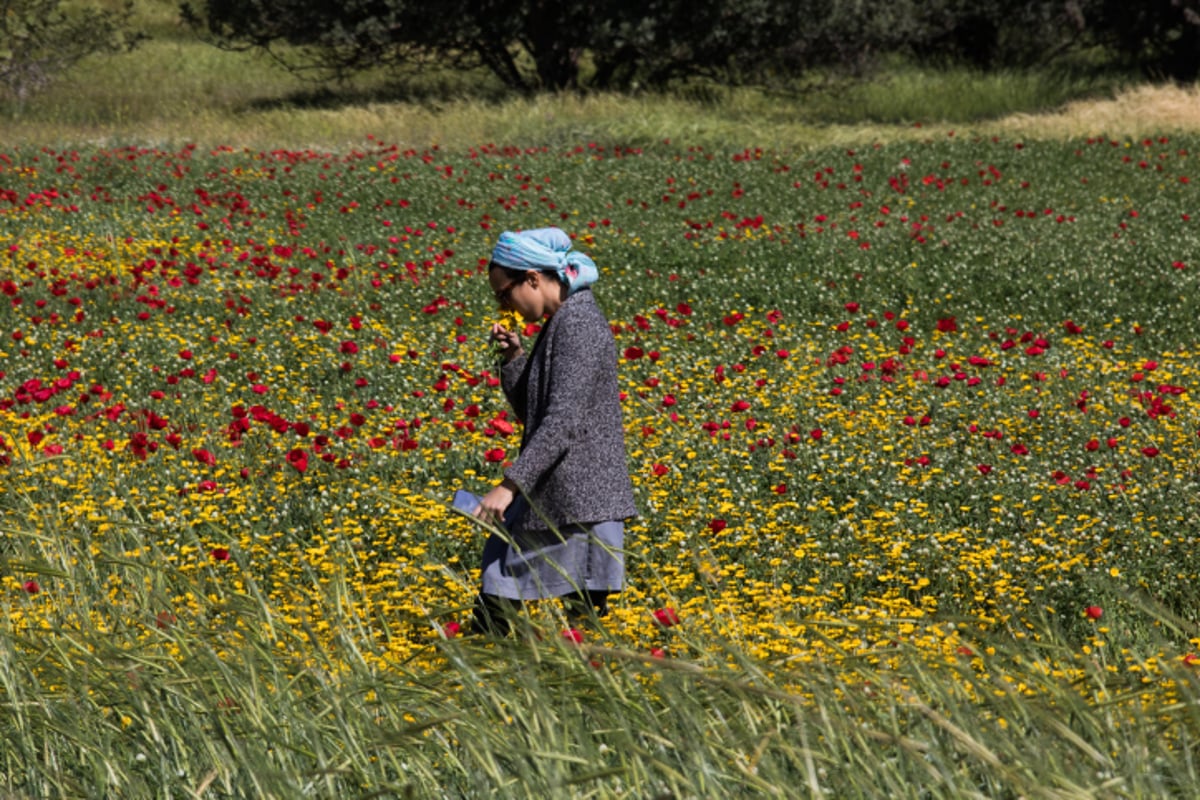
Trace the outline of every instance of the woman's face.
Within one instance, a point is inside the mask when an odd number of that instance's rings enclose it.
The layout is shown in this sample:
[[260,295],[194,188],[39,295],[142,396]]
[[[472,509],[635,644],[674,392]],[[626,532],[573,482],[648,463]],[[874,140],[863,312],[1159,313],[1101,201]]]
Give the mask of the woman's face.
[[501,309],[515,311],[527,321],[536,321],[544,315],[545,310],[540,287],[543,282],[542,276],[535,271],[524,272],[517,278],[510,277],[504,269],[494,268],[489,271],[489,283]]

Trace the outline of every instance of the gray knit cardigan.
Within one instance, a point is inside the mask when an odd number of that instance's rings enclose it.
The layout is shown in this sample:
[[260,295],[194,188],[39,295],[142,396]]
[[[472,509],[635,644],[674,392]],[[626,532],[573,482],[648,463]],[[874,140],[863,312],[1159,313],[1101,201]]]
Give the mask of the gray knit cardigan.
[[516,415],[525,423],[519,456],[505,472],[532,504],[530,509],[514,525],[529,530],[561,529],[566,524],[623,520],[637,515],[628,469],[618,383],[616,346],[611,329],[590,290],[584,289],[569,296],[541,330],[531,352],[502,365],[502,388]]

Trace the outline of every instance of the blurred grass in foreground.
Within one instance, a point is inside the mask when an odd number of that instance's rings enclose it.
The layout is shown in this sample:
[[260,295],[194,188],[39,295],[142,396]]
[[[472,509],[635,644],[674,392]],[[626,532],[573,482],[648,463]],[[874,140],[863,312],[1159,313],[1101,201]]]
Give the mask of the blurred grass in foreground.
[[[941,663],[899,641],[875,657],[850,656],[836,667],[806,660],[749,660],[736,640],[691,639],[686,622],[669,630],[669,650],[695,652],[695,659],[660,658],[607,646],[602,631],[580,647],[557,636],[554,619],[535,619],[541,633],[503,642],[445,640],[432,628],[422,663],[380,672],[363,655],[375,646],[348,619],[333,653],[309,629],[276,625],[251,592],[210,601],[209,615],[237,613],[237,630],[218,633],[200,620],[159,617],[155,622],[0,634],[0,687],[7,699],[1,767],[7,787],[29,797],[396,797],[451,796],[542,797],[888,796],[897,798],[1182,796],[1199,778],[1195,762],[1200,684],[1189,666],[1156,665],[1155,684],[1171,683],[1177,703],[1143,705],[1143,675],[1115,671],[1100,652],[1078,663],[1080,678],[1067,682],[1050,664],[1070,652],[1047,627],[1019,638],[1006,631],[975,643],[954,662]],[[137,635],[144,623],[155,627],[155,636]]]

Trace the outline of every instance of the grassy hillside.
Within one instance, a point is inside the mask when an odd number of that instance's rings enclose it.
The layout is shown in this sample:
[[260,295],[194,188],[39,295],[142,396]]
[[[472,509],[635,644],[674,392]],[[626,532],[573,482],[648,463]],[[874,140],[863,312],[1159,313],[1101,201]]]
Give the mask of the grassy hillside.
[[984,74],[961,70],[936,72],[890,63],[869,80],[853,83],[822,76],[773,90],[733,89],[705,84],[683,85],[665,94],[515,97],[489,75],[446,72],[364,74],[340,85],[305,81],[262,53],[221,51],[204,42],[182,22],[173,3],[143,1],[137,22],[150,38],[133,53],[92,58],[20,110],[0,105],[6,120],[3,140],[8,144],[61,145],[86,142],[162,144],[192,142],[264,148],[342,148],[363,143],[368,133],[411,147],[438,145],[455,149],[486,143],[596,141],[612,145],[643,146],[668,138],[708,147],[756,146],[792,149],[839,143],[920,138],[947,126],[962,132],[1010,132],[1024,135],[1060,137],[1073,134],[1138,134],[1164,130],[1193,130],[1200,127],[1195,91],[1141,87],[1119,76],[1092,71]]

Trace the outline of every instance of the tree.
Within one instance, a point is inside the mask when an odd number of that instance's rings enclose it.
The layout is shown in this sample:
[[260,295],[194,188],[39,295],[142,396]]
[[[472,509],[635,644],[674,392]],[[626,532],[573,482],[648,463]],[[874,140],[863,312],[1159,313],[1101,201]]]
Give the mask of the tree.
[[1149,77],[1192,81],[1200,76],[1200,0],[986,0],[931,0],[922,4],[916,15],[921,29],[912,39],[914,52],[923,57],[965,61],[984,68],[1044,65],[1062,55],[1098,45],[1104,49],[1112,62],[1140,70]]
[[1112,46],[1130,65],[1135,66],[1151,77],[1165,77],[1190,83],[1200,77],[1200,0],[1140,0],[1136,2],[1125,2],[1121,0],[1094,0],[1092,19],[1099,40]]
[[204,6],[185,6],[185,16],[223,47],[261,49],[272,53],[294,71],[339,77],[370,67],[433,64],[464,68],[486,68],[507,86],[523,92],[588,88],[617,90],[664,85],[681,78],[709,77],[726,82],[758,82],[826,66],[857,73],[871,68],[883,54],[899,53],[936,63],[966,63],[982,68],[1045,66],[1061,56],[1098,44],[1150,73],[1191,80],[1200,72],[1200,0],[775,0],[439,0],[193,0]]
[[18,111],[23,108],[28,98],[85,57],[97,53],[114,52],[135,47],[142,36],[130,30],[128,24],[133,11],[130,1],[119,11],[65,5],[61,0],[0,0],[0,90],[15,100]]
[[295,71],[312,71],[321,76],[341,76],[367,67],[431,62],[488,69],[506,85],[522,92],[583,88],[620,89],[640,85],[658,85],[682,75],[730,76],[759,70],[778,49],[791,45],[802,26],[804,4],[778,0],[449,0],[435,4],[405,0],[351,0],[341,4],[326,0],[209,0],[203,7],[184,6],[185,18],[206,31],[220,47],[265,49]]

